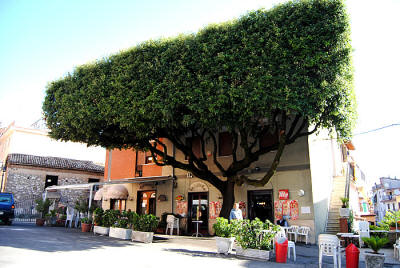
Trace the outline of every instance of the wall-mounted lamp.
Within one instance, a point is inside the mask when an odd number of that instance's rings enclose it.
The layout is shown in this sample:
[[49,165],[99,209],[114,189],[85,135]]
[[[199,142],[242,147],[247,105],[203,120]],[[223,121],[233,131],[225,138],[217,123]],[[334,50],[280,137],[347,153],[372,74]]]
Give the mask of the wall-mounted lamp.
[[297,193],[299,197],[301,197],[305,195],[305,194],[304,190],[300,189],[300,191],[299,189]]

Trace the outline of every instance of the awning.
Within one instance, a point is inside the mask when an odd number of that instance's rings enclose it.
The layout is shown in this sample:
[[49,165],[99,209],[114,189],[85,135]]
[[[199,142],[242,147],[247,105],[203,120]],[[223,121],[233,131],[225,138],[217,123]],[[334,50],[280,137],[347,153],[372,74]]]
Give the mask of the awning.
[[94,200],[98,201],[101,200],[102,200],[103,196],[103,188],[102,188],[98,190],[94,196]]
[[61,194],[58,192],[52,191],[48,191],[47,196],[45,196],[49,199],[59,199],[61,198]]
[[115,185],[107,186],[107,188],[104,187],[103,190],[103,198],[104,200],[115,199],[127,199],[129,194],[128,190],[127,189],[124,185],[118,184]]

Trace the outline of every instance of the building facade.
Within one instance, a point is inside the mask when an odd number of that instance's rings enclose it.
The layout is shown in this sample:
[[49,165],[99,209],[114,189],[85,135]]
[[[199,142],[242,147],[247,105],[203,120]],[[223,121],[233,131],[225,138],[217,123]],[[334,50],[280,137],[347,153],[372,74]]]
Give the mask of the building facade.
[[379,184],[375,183],[375,184],[372,188],[372,196],[376,217],[376,221],[378,225],[385,215],[387,211],[398,211],[400,208],[400,180],[396,178],[391,178],[381,177]]
[[[314,135],[301,138],[293,144],[286,147],[276,173],[264,187],[256,187],[249,185],[235,186],[235,201],[240,203],[240,207],[245,218],[253,219],[257,217],[263,220],[268,219],[274,222],[283,217],[287,218],[290,224],[302,226],[307,226],[311,228],[310,241],[315,242],[317,236],[325,231],[333,178],[343,173],[341,145],[333,139],[328,139],[321,132],[318,136]],[[150,154],[145,152],[136,152],[132,150],[114,150],[106,152],[105,180],[118,180],[132,178],[166,176],[172,176],[175,180],[146,183],[133,183],[125,184],[127,193],[126,198],[119,200],[108,199],[103,201],[103,208],[123,209],[135,211],[139,213],[150,213],[160,216],[166,212],[179,214],[183,217],[181,221],[183,229],[189,233],[193,232],[194,226],[193,221],[198,219],[202,221],[200,228],[203,232],[213,234],[213,225],[222,205],[222,195],[213,185],[194,176],[189,172],[167,166],[162,167],[155,165]],[[243,171],[248,177],[257,179],[262,177],[273,160],[274,152],[264,155],[247,169]],[[232,155],[219,152],[218,160],[225,166],[229,165]],[[224,135],[219,135],[219,151],[224,151],[223,140]],[[219,174],[216,168],[210,159],[207,165],[215,174]],[[176,153],[175,157],[181,161],[185,161],[183,154]],[[172,144],[167,143],[168,151],[173,151]],[[212,150],[206,145],[206,151]]]

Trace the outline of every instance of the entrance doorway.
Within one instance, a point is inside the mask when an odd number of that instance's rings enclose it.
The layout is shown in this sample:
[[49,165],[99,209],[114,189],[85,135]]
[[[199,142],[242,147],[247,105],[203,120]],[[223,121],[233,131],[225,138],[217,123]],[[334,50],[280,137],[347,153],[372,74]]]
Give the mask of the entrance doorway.
[[272,222],[274,222],[273,207],[273,194],[272,190],[258,190],[256,191],[248,191],[248,201],[249,219],[254,220],[252,219],[258,218],[263,222],[267,219],[271,221]]
[[137,213],[140,215],[148,214],[152,214],[155,215],[156,211],[156,191],[140,191],[142,192],[138,192],[137,197],[138,195],[137,202]]
[[192,222],[198,220],[203,221],[199,226],[199,232],[204,234],[208,234],[208,215],[209,211],[208,204],[208,192],[201,192],[197,193],[189,193],[188,196],[188,233],[192,233],[196,232],[196,225]]

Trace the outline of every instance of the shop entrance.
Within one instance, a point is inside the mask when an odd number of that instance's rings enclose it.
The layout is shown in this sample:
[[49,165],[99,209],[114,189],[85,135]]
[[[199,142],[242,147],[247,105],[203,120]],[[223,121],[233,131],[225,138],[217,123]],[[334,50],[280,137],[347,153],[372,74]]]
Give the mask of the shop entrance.
[[252,219],[258,218],[263,222],[267,219],[271,221],[272,222],[274,222],[273,207],[273,194],[272,190],[258,190],[256,191],[248,191],[248,201],[249,219],[254,220]]
[[156,191],[140,191],[142,192],[138,192],[137,197],[138,195],[137,202],[137,210],[136,210],[139,215],[147,214],[151,214],[155,215],[156,211]]
[[208,234],[208,215],[209,211],[208,206],[208,192],[201,192],[197,193],[189,193],[188,196],[188,233],[192,233],[196,232],[196,224],[192,222],[198,220],[203,222],[199,224],[199,232],[204,234]]

